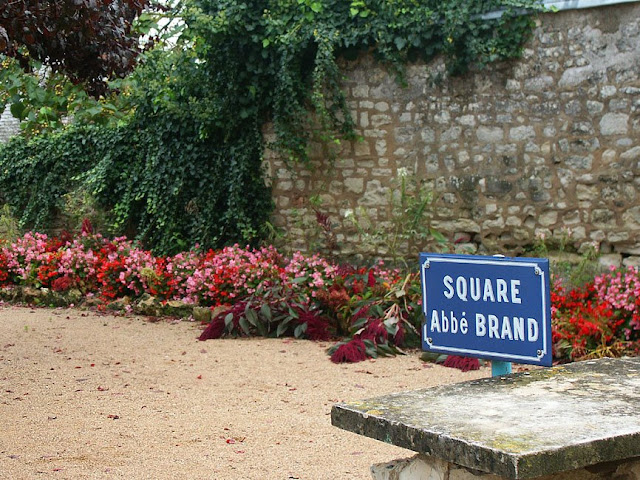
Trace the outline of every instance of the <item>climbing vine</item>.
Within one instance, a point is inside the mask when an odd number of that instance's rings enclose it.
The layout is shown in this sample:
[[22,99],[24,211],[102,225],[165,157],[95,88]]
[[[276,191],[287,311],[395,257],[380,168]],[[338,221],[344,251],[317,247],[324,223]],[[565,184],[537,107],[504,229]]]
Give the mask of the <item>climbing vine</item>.
[[[324,141],[353,135],[353,126],[341,85],[341,73],[337,63],[340,56],[351,60],[364,51],[372,51],[376,58],[390,66],[401,80],[404,64],[421,59],[427,61],[439,55],[443,56],[452,74],[461,74],[472,68],[481,68],[490,62],[518,57],[532,30],[533,19],[530,13],[541,10],[536,0],[433,0],[429,1],[407,0],[269,0],[190,0],[182,14],[188,25],[196,52],[211,80],[211,94],[229,131],[237,131],[249,117],[261,122],[272,120],[277,136],[277,147],[293,160],[306,160],[308,139],[319,134]],[[315,115],[312,122],[309,117],[310,109]]]

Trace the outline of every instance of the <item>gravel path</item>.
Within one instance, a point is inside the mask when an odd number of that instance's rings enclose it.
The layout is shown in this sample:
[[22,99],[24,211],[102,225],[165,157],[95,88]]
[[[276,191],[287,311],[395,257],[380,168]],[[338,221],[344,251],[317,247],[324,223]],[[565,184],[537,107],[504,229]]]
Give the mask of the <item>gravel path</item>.
[[413,453],[330,426],[330,409],[334,402],[356,400],[394,392],[490,376],[490,367],[468,373],[420,362],[417,351],[405,356],[341,365],[332,364],[324,351],[330,344],[288,339],[235,339],[196,341],[202,327],[191,322],[149,321],[140,317],[114,317],[76,310],[36,309],[0,306],[0,470],[3,479],[150,479],[281,480],[296,479],[313,480],[370,479],[369,465],[411,455]]

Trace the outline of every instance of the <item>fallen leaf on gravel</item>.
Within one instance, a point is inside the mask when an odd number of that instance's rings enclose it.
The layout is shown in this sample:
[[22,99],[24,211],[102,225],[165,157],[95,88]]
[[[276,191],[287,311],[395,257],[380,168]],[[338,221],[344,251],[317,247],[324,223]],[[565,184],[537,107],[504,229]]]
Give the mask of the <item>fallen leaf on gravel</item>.
[[234,437],[226,439],[226,443],[228,444],[232,444],[241,443],[247,438],[245,437]]

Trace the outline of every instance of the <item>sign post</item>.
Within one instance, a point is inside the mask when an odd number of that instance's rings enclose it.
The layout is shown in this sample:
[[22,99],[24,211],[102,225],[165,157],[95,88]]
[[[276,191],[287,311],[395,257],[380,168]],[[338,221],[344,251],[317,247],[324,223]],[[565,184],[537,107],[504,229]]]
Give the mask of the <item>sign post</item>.
[[552,366],[549,264],[548,259],[528,258],[514,258],[466,255],[453,255],[421,253],[420,257],[424,321],[422,332],[422,346],[424,350],[442,353],[491,359],[493,375],[510,373],[510,362]]

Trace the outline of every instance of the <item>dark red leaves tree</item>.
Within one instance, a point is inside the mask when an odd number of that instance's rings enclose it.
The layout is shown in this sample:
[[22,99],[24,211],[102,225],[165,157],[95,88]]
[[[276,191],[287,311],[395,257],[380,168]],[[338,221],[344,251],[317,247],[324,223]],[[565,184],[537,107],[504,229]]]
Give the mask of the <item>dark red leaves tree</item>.
[[134,66],[139,50],[139,35],[132,30],[132,23],[148,4],[148,0],[4,0],[0,4],[0,53],[16,58],[27,71],[29,67],[29,57],[48,65],[52,70],[63,73],[75,84],[84,83],[88,93],[98,96],[106,90],[106,79],[125,76]]

